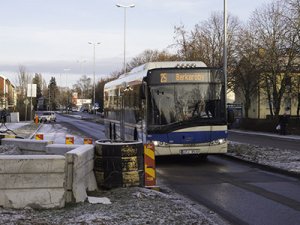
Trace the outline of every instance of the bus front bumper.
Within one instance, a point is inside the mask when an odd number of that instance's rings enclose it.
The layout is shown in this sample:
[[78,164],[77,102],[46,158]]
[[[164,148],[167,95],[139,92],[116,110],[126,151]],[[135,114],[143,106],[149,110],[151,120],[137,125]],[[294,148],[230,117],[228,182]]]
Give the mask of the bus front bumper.
[[155,145],[155,155],[159,156],[160,155],[182,155],[203,154],[216,154],[227,153],[227,146],[228,144],[226,140],[224,143],[218,144],[207,143],[201,144],[192,144],[188,145],[180,144],[176,144],[160,145],[162,144]]

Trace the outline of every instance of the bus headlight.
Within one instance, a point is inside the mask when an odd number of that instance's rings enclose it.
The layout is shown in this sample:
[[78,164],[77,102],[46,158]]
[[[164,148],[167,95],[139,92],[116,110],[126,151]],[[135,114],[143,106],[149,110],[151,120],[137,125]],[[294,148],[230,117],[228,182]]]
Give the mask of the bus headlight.
[[222,144],[226,142],[226,139],[222,138],[224,139],[218,139],[210,142],[210,145],[218,145]]
[[158,146],[159,144],[159,142],[157,141],[153,141],[154,146]]
[[157,141],[153,141],[154,146],[166,146],[167,144],[168,143]]

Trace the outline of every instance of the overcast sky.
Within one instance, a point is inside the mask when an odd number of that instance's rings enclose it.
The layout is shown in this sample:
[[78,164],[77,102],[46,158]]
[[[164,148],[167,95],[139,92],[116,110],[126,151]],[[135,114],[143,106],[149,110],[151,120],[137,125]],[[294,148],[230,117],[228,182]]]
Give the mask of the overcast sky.
[[[135,3],[135,8],[127,9],[127,48],[126,55],[127,61],[147,49],[153,49],[163,50],[173,43],[174,26],[182,24],[191,29],[198,23],[209,18],[212,12],[221,12],[223,8],[223,0],[90,0],[1,0],[0,5],[0,73],[15,83],[19,65],[25,66],[30,75],[36,72],[44,74],[47,82],[50,76],[55,76],[58,84],[63,86],[75,83],[83,73],[91,77],[93,72],[93,48],[87,42],[102,42],[96,48],[96,80],[103,75],[121,69],[123,64],[124,28],[124,9],[116,7],[116,3],[127,4]],[[247,21],[253,10],[273,0],[227,0],[229,12],[238,17],[243,21]],[[64,69],[70,69],[67,73]]]

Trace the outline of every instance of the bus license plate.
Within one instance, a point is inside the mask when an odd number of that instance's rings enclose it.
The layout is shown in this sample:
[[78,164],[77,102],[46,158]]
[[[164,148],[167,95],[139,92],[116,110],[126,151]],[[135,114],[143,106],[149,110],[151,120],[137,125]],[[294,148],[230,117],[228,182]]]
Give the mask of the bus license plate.
[[183,155],[186,154],[199,154],[199,150],[191,149],[184,149],[179,152]]

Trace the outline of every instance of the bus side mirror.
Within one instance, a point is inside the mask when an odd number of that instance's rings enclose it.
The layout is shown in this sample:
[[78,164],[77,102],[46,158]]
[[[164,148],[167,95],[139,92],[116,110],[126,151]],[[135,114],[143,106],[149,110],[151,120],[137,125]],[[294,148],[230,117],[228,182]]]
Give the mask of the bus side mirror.
[[143,82],[140,87],[140,98],[142,99],[146,99],[146,83]]
[[231,109],[230,108],[227,112],[227,122],[230,124],[234,123],[235,118],[234,117],[234,111]]

